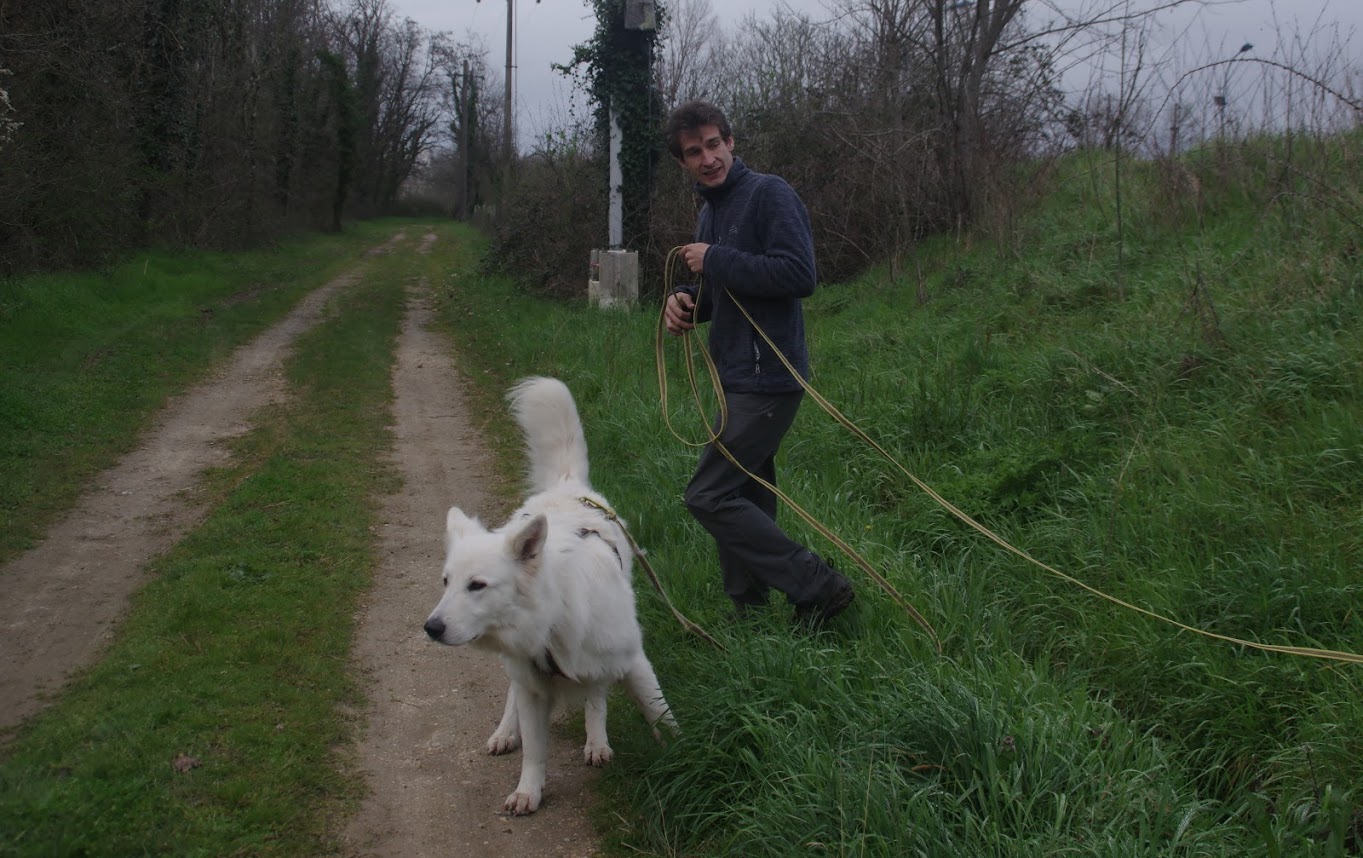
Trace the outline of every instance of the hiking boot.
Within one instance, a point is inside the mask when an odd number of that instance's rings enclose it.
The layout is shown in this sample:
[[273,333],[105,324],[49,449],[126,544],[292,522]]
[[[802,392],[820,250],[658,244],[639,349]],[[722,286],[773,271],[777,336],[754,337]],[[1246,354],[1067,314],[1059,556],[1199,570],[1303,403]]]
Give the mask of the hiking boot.
[[827,596],[822,600],[796,604],[794,616],[796,624],[812,629],[818,629],[849,606],[855,598],[855,593],[849,580],[834,569],[829,568],[834,580]]

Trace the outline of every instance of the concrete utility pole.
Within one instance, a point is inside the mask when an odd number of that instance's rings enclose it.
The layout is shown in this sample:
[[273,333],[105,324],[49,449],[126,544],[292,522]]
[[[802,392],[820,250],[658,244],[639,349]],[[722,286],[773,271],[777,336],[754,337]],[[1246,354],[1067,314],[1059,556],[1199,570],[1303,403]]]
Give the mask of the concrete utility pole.
[[504,110],[504,160],[507,165],[511,163],[514,151],[514,115],[513,111],[514,97],[513,73],[515,68],[514,59],[514,0],[507,0],[506,53]]
[[506,57],[504,111],[505,132],[504,147],[504,159],[507,164],[511,164],[514,147],[514,130],[513,94],[514,90],[513,77],[514,69],[513,56],[514,44],[513,35],[515,14],[514,9],[514,0],[507,0]]
[[620,159],[623,137],[619,121],[619,111],[613,103],[609,109],[609,161],[608,180],[609,184],[608,231],[609,250],[620,250],[623,246],[623,177]]
[[471,78],[469,60],[465,59],[463,63],[462,87],[459,93],[459,148],[458,211],[460,220],[468,220],[470,211],[472,163],[470,148],[472,142],[471,121],[474,108],[471,89]]

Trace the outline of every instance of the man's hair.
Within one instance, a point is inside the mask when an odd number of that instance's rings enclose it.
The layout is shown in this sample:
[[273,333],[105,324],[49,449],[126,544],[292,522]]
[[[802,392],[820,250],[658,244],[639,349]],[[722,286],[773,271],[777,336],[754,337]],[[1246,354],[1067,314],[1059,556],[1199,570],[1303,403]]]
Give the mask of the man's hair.
[[698,132],[703,127],[713,125],[718,129],[722,138],[727,141],[732,138],[732,130],[727,118],[721,109],[714,105],[704,101],[694,100],[685,103],[673,110],[668,119],[664,128],[664,136],[668,150],[676,158],[680,159],[682,155],[681,135]]

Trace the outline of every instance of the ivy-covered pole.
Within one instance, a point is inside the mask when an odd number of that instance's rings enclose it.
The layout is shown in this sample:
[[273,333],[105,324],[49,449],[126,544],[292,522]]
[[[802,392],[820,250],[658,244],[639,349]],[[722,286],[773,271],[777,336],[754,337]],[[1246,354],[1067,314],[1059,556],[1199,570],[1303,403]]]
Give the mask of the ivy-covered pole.
[[628,244],[628,237],[644,234],[654,165],[658,156],[659,99],[654,92],[652,69],[659,25],[664,16],[658,0],[591,0],[598,22],[592,41],[575,47],[573,61],[561,70],[584,74],[585,87],[595,104],[598,133],[610,154],[609,190],[611,203],[609,246],[618,250]]

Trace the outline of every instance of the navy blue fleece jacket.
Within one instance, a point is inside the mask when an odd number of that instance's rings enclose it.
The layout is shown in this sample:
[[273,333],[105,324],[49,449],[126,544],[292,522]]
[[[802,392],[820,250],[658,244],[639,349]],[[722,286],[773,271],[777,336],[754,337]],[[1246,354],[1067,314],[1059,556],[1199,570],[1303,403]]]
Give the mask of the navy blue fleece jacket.
[[[710,244],[704,258],[702,286],[694,321],[710,323],[709,346],[725,390],[738,393],[770,393],[796,391],[801,387],[739,311],[724,289],[731,291],[802,376],[808,378],[810,368],[800,299],[812,294],[816,284],[815,256],[807,211],[791,186],[779,177],[750,170],[736,157],[723,184],[714,188],[697,187],[705,202],[700,212],[694,240]],[[685,286],[681,289],[696,296],[696,286]]]

